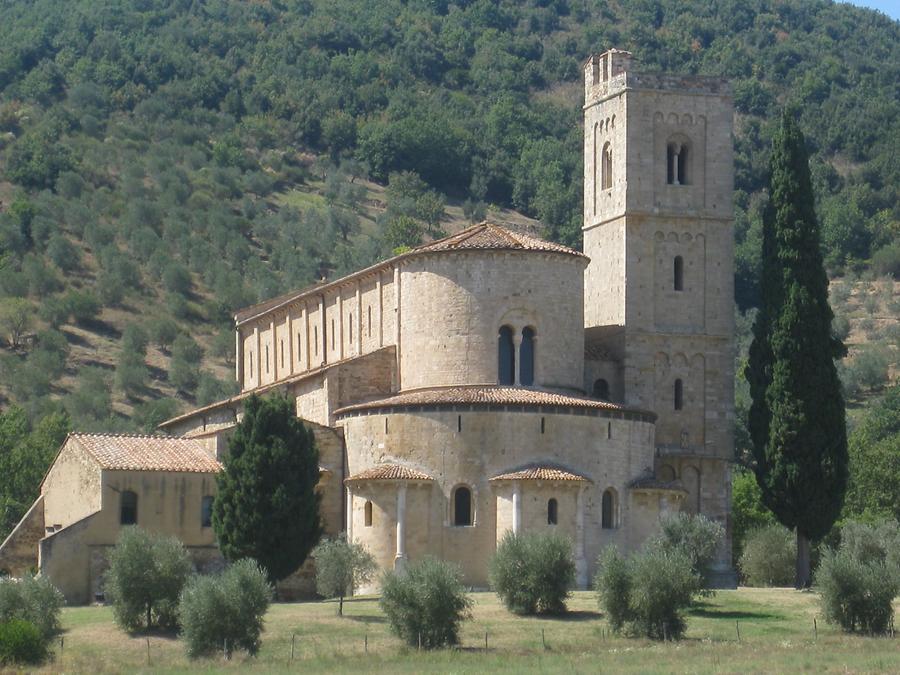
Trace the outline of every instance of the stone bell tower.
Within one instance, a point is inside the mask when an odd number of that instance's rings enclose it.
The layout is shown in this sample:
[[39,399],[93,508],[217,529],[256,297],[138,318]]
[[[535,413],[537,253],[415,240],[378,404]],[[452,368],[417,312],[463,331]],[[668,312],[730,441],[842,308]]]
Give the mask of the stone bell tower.
[[720,583],[727,584],[731,561],[730,538],[730,464],[733,458],[733,191],[732,100],[729,85],[722,79],[639,72],[630,53],[614,49],[591,57],[585,62],[583,251],[591,258],[585,276],[586,347],[615,362],[619,378],[613,394],[627,404],[657,412],[655,473],[658,480],[679,480],[689,493],[683,509],[704,514],[725,525],[728,536],[719,557]]

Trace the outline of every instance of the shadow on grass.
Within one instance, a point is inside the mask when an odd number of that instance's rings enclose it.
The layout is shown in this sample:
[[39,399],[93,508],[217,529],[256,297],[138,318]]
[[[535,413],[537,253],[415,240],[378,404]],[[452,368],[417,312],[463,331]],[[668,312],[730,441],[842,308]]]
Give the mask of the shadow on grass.
[[343,617],[345,619],[368,624],[382,624],[387,622],[387,619],[385,617],[376,615],[366,616],[356,616],[344,614]]
[[558,614],[548,614],[538,615],[539,618],[543,619],[567,622],[572,622],[587,621],[601,619],[603,615],[599,612],[586,610],[571,610],[566,612]]
[[778,613],[774,613],[762,611],[752,611],[720,610],[713,606],[705,604],[701,604],[693,608],[688,612],[690,616],[715,619],[724,619],[743,620],[756,619],[760,620],[773,619],[782,619],[785,617]]

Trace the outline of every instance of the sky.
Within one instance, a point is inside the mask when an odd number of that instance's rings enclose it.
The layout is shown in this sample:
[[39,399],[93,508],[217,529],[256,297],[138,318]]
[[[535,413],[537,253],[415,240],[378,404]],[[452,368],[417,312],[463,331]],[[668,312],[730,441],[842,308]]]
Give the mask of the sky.
[[900,20],[900,0],[850,0],[849,4],[876,9],[896,20]]

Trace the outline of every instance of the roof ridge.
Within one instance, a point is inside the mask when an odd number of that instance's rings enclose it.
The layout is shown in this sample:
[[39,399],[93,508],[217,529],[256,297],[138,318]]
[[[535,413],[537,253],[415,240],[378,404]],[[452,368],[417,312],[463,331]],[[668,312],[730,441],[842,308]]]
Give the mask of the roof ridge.
[[82,436],[106,438],[144,438],[153,439],[176,440],[196,440],[189,437],[181,436],[172,436],[160,434],[147,434],[119,432],[114,433],[102,432],[95,432],[73,431],[69,433],[72,436]]

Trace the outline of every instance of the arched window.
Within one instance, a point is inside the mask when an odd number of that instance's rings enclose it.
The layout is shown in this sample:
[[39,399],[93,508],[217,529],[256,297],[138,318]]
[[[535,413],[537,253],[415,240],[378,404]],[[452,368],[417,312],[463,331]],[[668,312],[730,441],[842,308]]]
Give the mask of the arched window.
[[364,507],[364,527],[371,527],[373,520],[373,506],[371,501],[366,501]]
[[498,354],[499,358],[498,375],[498,382],[502,385],[510,385],[514,384],[515,372],[515,350],[513,340],[513,329],[509,326],[504,325],[500,329],[498,339]]
[[473,524],[472,513],[472,494],[470,489],[464,485],[456,488],[453,494],[453,524],[456,526],[470,526]]
[[556,525],[558,522],[558,504],[556,498],[552,498],[548,500],[547,509],[547,521],[549,525]]
[[684,291],[684,265],[682,256],[675,256],[673,263],[673,287],[675,291]]
[[616,527],[616,496],[614,490],[608,489],[603,492],[601,503],[601,527],[604,529],[612,529]]
[[683,410],[683,381],[680,379],[676,379],[674,383],[674,410]]
[[610,401],[610,390],[608,381],[602,378],[594,381],[593,392],[594,397],[606,401]]
[[201,527],[212,527],[212,522],[213,496],[208,495],[201,498]]
[[608,189],[612,187],[612,151],[610,143],[608,142],[604,144],[602,152],[602,189]]
[[135,492],[128,490],[121,493],[120,504],[120,524],[125,525],[133,525],[137,523],[138,509],[138,498]]
[[522,342],[520,348],[520,384],[524,386],[531,386],[534,382],[534,353],[535,331],[532,327],[525,327],[522,333]]

